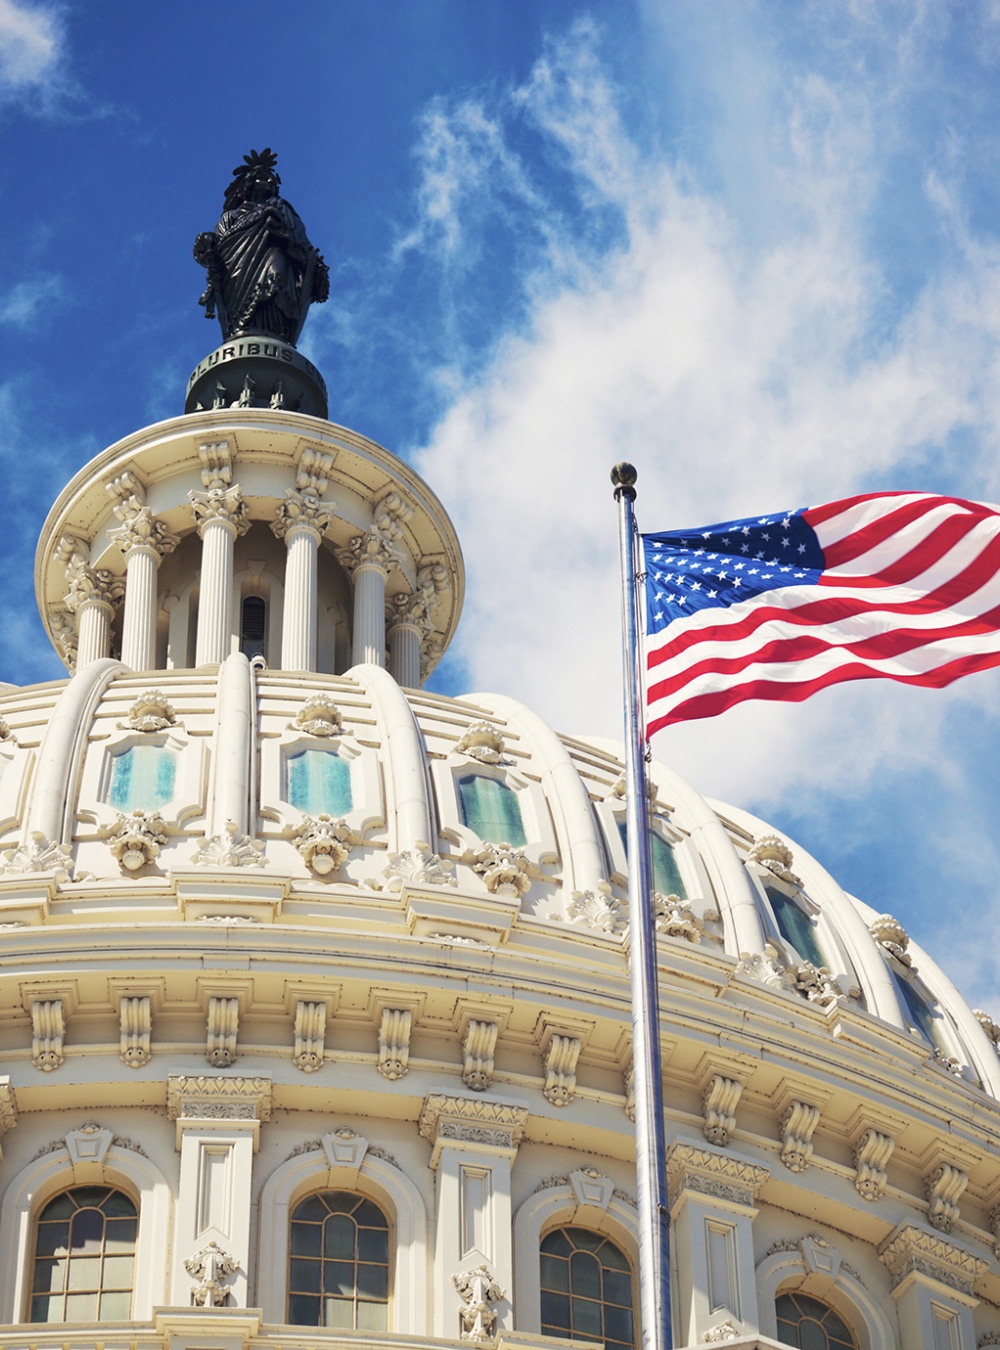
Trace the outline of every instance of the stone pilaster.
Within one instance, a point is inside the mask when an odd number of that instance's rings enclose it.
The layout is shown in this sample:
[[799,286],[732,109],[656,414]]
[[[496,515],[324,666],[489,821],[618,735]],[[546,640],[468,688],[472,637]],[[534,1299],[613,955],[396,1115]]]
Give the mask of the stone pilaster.
[[289,490],[277,509],[277,518],[270,526],[278,538],[284,538],[287,547],[281,661],[282,669],[315,671],[317,659],[317,557],[319,544],[332,518],[331,505],[320,501],[314,493]]
[[264,1077],[170,1075],[168,1082],[168,1116],[176,1122],[177,1146],[181,1154],[179,1191],[175,1228],[171,1302],[176,1306],[247,1307],[253,1155],[258,1149],[260,1124],[271,1117],[271,1079]]
[[489,1316],[496,1331],[512,1329],[513,1265],[511,1235],[511,1168],[529,1116],[526,1106],[508,1100],[430,1093],[425,1099],[419,1122],[419,1133],[432,1144],[430,1165],[437,1173],[437,1214],[434,1268],[435,1290],[435,1335],[457,1341],[463,1334],[469,1301],[463,1291],[475,1279],[488,1282],[497,1296],[490,1299]]
[[722,1321],[731,1321],[741,1333],[749,1335],[758,1323],[752,1231],[756,1195],[770,1174],[767,1169],[730,1153],[677,1140],[667,1154],[667,1174],[674,1234],[672,1242],[680,1301],[676,1311],[675,1334],[680,1344],[701,1344]]
[[957,1350],[974,1350],[976,1343],[972,1312],[979,1302],[974,1293],[974,1282],[989,1271],[989,1263],[965,1247],[921,1227],[903,1221],[879,1247],[879,1256],[889,1270],[893,1283],[892,1295],[898,1306],[900,1343],[907,1346],[953,1347]]

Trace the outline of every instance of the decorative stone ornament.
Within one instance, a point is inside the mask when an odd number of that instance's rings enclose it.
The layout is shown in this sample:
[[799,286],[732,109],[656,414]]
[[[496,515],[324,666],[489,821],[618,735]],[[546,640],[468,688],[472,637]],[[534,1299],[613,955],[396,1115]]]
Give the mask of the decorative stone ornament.
[[912,959],[906,950],[909,943],[908,935],[902,925],[892,915],[884,914],[875,919],[869,926],[869,931],[875,941],[905,966],[913,968]]
[[462,1081],[473,1091],[484,1091],[491,1085],[494,1067],[494,1054],[499,1030],[497,1022],[474,1020],[469,1021],[463,1043],[463,1061]]
[[180,541],[178,536],[170,532],[163,521],[156,517],[148,507],[140,504],[137,498],[133,497],[115,507],[115,513],[122,522],[122,527],[109,532],[108,537],[126,557],[134,549],[148,549],[160,559],[174,550]]
[[925,1180],[925,1191],[928,1203],[928,1220],[932,1227],[949,1234],[960,1217],[959,1201],[969,1182],[969,1177],[965,1172],[947,1163],[940,1163]]
[[230,1067],[237,1059],[237,1040],[239,1017],[239,998],[214,997],[209,998],[206,1050],[206,1060],[215,1067]]
[[408,1068],[409,1044],[412,1027],[412,1014],[411,1010],[391,1009],[382,1010],[379,1029],[378,1072],[389,1081],[396,1081],[404,1076]]
[[529,890],[531,882],[529,872],[530,865],[524,852],[506,843],[484,843],[472,856],[473,870],[483,878],[488,891],[497,895],[520,898]]
[[226,836],[214,836],[205,840],[193,855],[192,860],[196,865],[220,867],[266,866],[268,861],[263,855],[263,842],[242,836],[235,822],[229,821],[226,825]]
[[36,1068],[46,1073],[52,1072],[64,1063],[63,1044],[65,1030],[62,1000],[57,998],[49,1000],[35,1000],[31,1006],[32,1036],[32,1059]]
[[716,1073],[710,1080],[703,1094],[703,1130],[706,1140],[720,1147],[727,1147],[736,1124],[735,1111],[743,1089],[743,1083]]
[[286,489],[285,499],[276,506],[276,519],[271,522],[271,528],[276,537],[283,539],[296,529],[308,530],[319,538],[325,534],[333,517],[333,503],[323,502],[313,493],[302,493],[292,489]]
[[301,1072],[312,1073],[323,1067],[325,1056],[324,1046],[327,1015],[326,1003],[298,1000],[294,1025],[294,1048],[292,1062]]
[[820,1108],[802,1101],[791,1101],[782,1115],[781,1128],[783,1143],[780,1157],[786,1168],[795,1173],[802,1173],[809,1165],[813,1152],[812,1138],[820,1119]]
[[744,1332],[740,1331],[731,1319],[727,1319],[705,1332],[702,1338],[703,1343],[710,1344],[733,1342],[742,1338]]
[[191,1304],[195,1307],[212,1307],[219,1308],[229,1306],[229,1292],[225,1284],[239,1270],[239,1264],[232,1256],[213,1241],[184,1261],[184,1269],[194,1282],[191,1292]]
[[996,1050],[1000,1053],[1000,1027],[990,1014],[980,1009],[975,1009],[974,1014]]
[[151,1059],[151,1000],[149,996],[128,996],[121,999],[120,1010],[120,1056],[124,1064],[133,1069],[142,1068]]
[[809,1001],[824,1009],[836,1004],[842,999],[842,991],[840,987],[825,967],[817,967],[809,962],[801,962],[790,968],[791,980],[791,987]]
[[387,864],[383,870],[385,879],[384,890],[390,893],[400,893],[407,882],[417,885],[439,885],[457,886],[457,879],[452,875],[453,863],[450,859],[443,859],[433,852],[425,841],[417,840],[411,849],[389,854]]
[[160,732],[177,725],[177,719],[173,708],[161,690],[151,689],[144,692],[129,709],[125,725],[130,729],[144,734]]
[[309,869],[318,876],[325,877],[337,872],[349,856],[352,844],[357,838],[343,818],[335,820],[326,813],[316,817],[306,816],[293,838],[296,847]]
[[452,1278],[462,1304],[460,1314],[462,1339],[481,1342],[493,1339],[497,1324],[496,1305],[506,1296],[487,1266],[484,1264],[471,1270],[456,1274]]
[[485,721],[479,721],[472,724],[462,736],[456,745],[454,752],[467,755],[481,763],[496,765],[505,761],[506,746],[503,737],[495,726]]
[[153,862],[167,838],[165,822],[159,812],[148,812],[137,809],[129,813],[117,813],[117,824],[112,830],[108,840],[111,853],[125,872],[136,872]]
[[856,1172],[854,1182],[855,1188],[865,1201],[874,1202],[883,1195],[887,1184],[886,1166],[895,1146],[895,1141],[889,1136],[869,1128],[861,1136],[854,1148],[853,1157]]
[[543,1095],[555,1107],[565,1107],[573,1101],[575,1094],[577,1066],[583,1043],[578,1038],[554,1033],[550,1040],[544,1056],[545,1080]]
[[695,944],[700,943],[704,929],[703,921],[692,912],[690,901],[674,894],[665,895],[654,891],[653,900],[654,922],[657,933],[664,936],[682,938]]
[[29,841],[14,848],[4,850],[3,855],[6,861],[2,870],[4,874],[25,874],[53,872],[58,880],[69,880],[71,868],[72,850],[71,845],[48,841],[41,832],[33,831]]
[[599,932],[618,934],[624,932],[628,927],[627,906],[613,895],[609,883],[599,883],[596,889],[573,893],[566,913],[571,923],[592,928]]
[[747,861],[756,863],[765,868],[781,879],[795,886],[801,885],[800,878],[791,871],[794,859],[792,851],[778,834],[766,834],[756,840],[747,855]]
[[192,491],[188,494],[199,533],[203,532],[206,526],[216,522],[223,524],[231,530],[234,536],[246,534],[251,524],[239,485],[234,484],[226,489],[218,488],[203,492]]
[[317,694],[307,699],[297,713],[293,728],[313,736],[327,738],[340,734],[343,726],[343,718],[332,698],[323,694]]
[[8,743],[12,745],[17,745],[17,740],[5,718],[0,717],[0,741]]

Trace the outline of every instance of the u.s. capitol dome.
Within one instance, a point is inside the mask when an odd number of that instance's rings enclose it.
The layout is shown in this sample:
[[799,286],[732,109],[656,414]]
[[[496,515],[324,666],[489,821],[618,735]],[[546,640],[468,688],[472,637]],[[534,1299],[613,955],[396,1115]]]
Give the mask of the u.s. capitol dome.
[[[321,379],[287,343],[269,352],[224,348],[195,372],[188,412],[115,443],[77,474],[50,511],[38,548],[35,585],[44,625],[67,664],[67,679],[0,693],[0,1133],[0,1346],[254,1350],[487,1343],[533,1350],[565,1337],[624,1350],[637,1344],[637,1248],[623,770],[620,746],[561,734],[512,697],[480,692],[449,699],[422,688],[456,630],[465,586],[459,540],[434,492],[391,452],[321,416]],[[999,1028],[971,1008],[898,922],[849,895],[800,846],[739,809],[709,801],[657,760],[650,767],[676,1343],[963,1350],[1000,1342]],[[297,410],[262,377],[267,359],[301,371]]]

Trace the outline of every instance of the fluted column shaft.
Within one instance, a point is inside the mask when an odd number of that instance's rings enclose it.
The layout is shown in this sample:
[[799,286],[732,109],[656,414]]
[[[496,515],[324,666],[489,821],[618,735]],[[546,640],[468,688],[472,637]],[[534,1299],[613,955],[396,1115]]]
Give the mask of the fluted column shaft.
[[195,661],[197,666],[220,663],[228,656],[232,599],[234,540],[250,527],[238,484],[227,488],[217,488],[204,493],[191,492],[190,496],[202,543],[202,562],[200,578],[198,620]]
[[283,669],[313,671],[317,663],[317,558],[319,535],[311,528],[302,526],[288,532],[286,536],[287,552],[283,619],[281,664]]
[[421,632],[416,624],[403,622],[395,624],[389,631],[390,647],[390,672],[398,684],[405,688],[420,688],[420,654]]
[[322,502],[316,492],[289,489],[277,511],[277,517],[271,527],[277,537],[285,539],[287,549],[282,636],[281,664],[283,669],[314,671],[317,665],[317,572],[319,543],[332,517],[332,504]]
[[155,637],[157,605],[157,577],[160,555],[154,547],[138,546],[130,549],[126,558],[126,586],[124,608],[122,645],[122,662],[134,671],[150,670],[155,666]]
[[385,667],[385,594],[386,572],[381,566],[370,562],[363,562],[357,566],[354,576],[354,599],[352,665],[365,663]]
[[216,518],[205,523],[201,528],[202,550],[196,649],[196,666],[222,662],[228,654],[230,635],[234,547],[237,531],[231,523],[221,518]]
[[108,656],[110,648],[110,628],[114,610],[112,604],[103,599],[95,597],[84,601],[77,607],[78,636],[77,669]]

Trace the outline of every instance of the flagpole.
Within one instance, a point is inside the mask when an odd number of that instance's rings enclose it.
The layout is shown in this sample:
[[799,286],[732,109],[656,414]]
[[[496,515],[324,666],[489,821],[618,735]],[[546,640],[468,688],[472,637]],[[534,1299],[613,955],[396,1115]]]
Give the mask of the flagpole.
[[622,579],[623,663],[626,700],[626,729],[625,752],[630,954],[633,1040],[633,1081],[636,1115],[636,1161],[639,1219],[639,1278],[643,1350],[669,1350],[673,1343],[672,1332],[668,1207],[667,1203],[655,931],[651,899],[643,717],[640,705],[639,644],[637,615],[636,530],[634,511],[636,469],[622,462],[610,472],[619,511],[619,535]]

